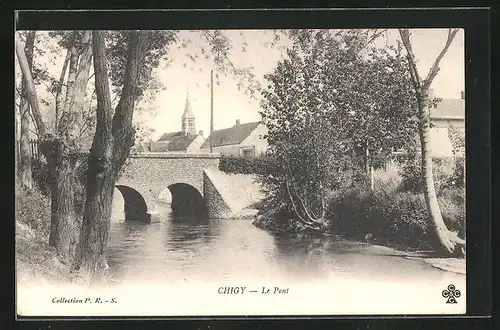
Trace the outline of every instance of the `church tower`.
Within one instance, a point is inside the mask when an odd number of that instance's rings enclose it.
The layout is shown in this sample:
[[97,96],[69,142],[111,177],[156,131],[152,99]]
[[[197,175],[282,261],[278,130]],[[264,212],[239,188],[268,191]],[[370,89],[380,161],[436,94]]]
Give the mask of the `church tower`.
[[195,117],[192,111],[189,99],[189,93],[187,92],[184,112],[181,119],[182,121],[182,133],[185,135],[196,135]]

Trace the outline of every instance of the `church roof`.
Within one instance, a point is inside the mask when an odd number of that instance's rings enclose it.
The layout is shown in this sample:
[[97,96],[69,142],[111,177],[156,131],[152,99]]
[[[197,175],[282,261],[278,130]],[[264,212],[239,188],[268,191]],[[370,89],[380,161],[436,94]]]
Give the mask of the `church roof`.
[[[261,122],[249,122],[251,123],[238,124],[226,129],[218,130],[213,131],[212,138],[212,146],[214,147],[239,144],[243,142],[257,127]],[[210,147],[210,137],[203,142],[201,148],[206,148]]]
[[[189,146],[199,135],[195,135],[190,134],[186,135],[177,135],[164,142],[170,141],[167,143],[156,143],[154,147],[154,152],[166,152],[181,151],[185,151]],[[163,142],[159,140],[158,142]]]
[[168,145],[167,147],[169,152],[170,151],[185,151],[189,146],[197,137],[199,135],[195,135],[187,134],[189,135],[178,136],[174,137]]
[[156,141],[159,142],[166,142],[172,140],[172,138],[177,136],[181,136],[184,134],[180,131],[177,132],[165,133]]
[[430,108],[430,114],[431,118],[437,119],[442,118],[450,118],[465,119],[465,99],[442,99],[441,102],[438,102],[436,108]]
[[186,118],[193,118],[195,117],[192,111],[191,105],[189,99],[189,94],[187,94],[186,99],[184,112],[182,116],[182,120],[184,120]]

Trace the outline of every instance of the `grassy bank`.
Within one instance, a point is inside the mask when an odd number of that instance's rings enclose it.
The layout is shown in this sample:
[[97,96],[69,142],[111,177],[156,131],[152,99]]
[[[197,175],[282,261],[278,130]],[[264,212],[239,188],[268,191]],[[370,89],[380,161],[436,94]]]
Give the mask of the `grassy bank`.
[[54,249],[48,246],[48,237],[40,236],[38,233],[28,226],[18,222],[16,225],[16,272],[17,282],[21,285],[25,283],[34,284],[60,284],[70,282],[70,267],[62,262]]
[[[423,192],[404,175],[405,171],[395,162],[382,169],[375,171],[374,176],[374,189],[370,190],[366,185],[357,185],[347,181],[343,187],[331,193],[327,201],[328,207],[328,231],[330,235],[338,235],[347,239],[385,246],[404,251],[424,251],[438,255],[442,249],[434,229],[433,223],[428,214]],[[450,230],[458,232],[460,237],[464,237],[465,227],[465,195],[462,183],[463,179],[456,179],[456,167],[448,162],[440,161],[435,168],[436,189],[439,203],[444,221]],[[259,227],[273,231],[300,233],[304,231],[304,227],[300,223],[293,212],[270,209],[263,202],[260,208],[260,214],[254,224]]]
[[[409,191],[402,188],[403,180],[394,172],[392,173],[381,172],[376,174],[374,190],[361,189],[355,187],[341,191],[330,201],[329,208],[333,220],[331,226],[333,231],[344,237],[392,247],[403,250],[438,251],[442,248],[435,233],[433,223],[429,216],[424,197],[422,192]],[[465,230],[465,199],[463,187],[444,186],[437,190],[438,200],[444,221],[449,229],[458,232],[462,238]]]
[[37,188],[29,190],[18,187],[16,190],[16,275],[18,284],[28,283],[47,284],[59,284],[70,281],[70,267],[62,262],[54,248],[48,246],[48,239],[50,224],[50,203],[48,197],[44,196]]

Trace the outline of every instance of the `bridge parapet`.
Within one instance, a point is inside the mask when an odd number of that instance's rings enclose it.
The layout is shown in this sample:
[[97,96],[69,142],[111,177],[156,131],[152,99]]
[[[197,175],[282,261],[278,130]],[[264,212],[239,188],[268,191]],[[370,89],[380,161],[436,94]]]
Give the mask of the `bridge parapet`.
[[129,155],[129,158],[153,158],[172,159],[183,158],[204,159],[220,159],[221,157],[220,153],[187,153],[153,152],[142,152],[140,153],[134,153]]

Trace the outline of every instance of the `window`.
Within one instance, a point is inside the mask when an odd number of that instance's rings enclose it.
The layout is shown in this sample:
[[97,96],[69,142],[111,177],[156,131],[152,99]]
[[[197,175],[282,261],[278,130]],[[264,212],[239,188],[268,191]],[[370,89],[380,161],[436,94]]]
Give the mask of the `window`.
[[253,147],[242,148],[241,151],[241,156],[245,158],[249,158],[254,157],[255,153],[255,147],[251,146]]

